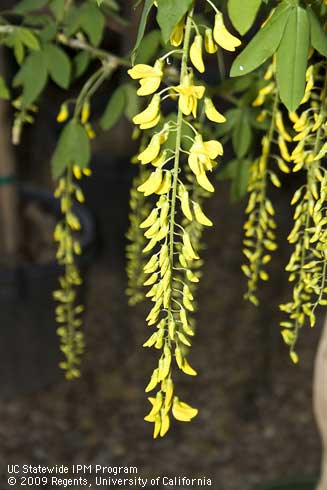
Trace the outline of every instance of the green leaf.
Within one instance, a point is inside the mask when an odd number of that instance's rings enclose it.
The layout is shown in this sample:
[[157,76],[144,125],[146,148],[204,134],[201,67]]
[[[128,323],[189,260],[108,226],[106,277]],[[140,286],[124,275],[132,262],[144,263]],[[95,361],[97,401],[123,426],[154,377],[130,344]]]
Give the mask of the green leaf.
[[31,50],[38,50],[40,49],[40,45],[38,40],[34,33],[30,30],[26,28],[22,27],[18,28],[17,29],[17,36],[20,41]]
[[157,21],[159,25],[161,30],[164,43],[166,43],[169,41],[170,35],[174,28],[183,17],[187,13],[191,6],[194,0],[158,0],[158,4]]
[[73,7],[69,9],[68,13],[65,14],[65,26],[64,30],[66,35],[70,37],[74,34],[80,29],[81,23],[82,14],[83,14],[82,8],[77,7]]
[[56,20],[60,21],[63,19],[65,12],[65,10],[66,0],[52,0],[50,4],[50,9],[54,16],[55,16]]
[[55,22],[51,21],[49,21],[45,27],[40,31],[39,36],[43,43],[51,41],[56,37],[57,31],[57,26]]
[[239,116],[235,125],[233,129],[232,138],[233,147],[236,154],[238,158],[244,157],[247,153],[251,145],[252,139],[252,133],[249,118],[247,112],[244,110],[239,110]]
[[47,71],[46,60],[43,51],[35,51],[30,54],[14,78],[13,85],[15,87],[22,85],[23,86],[22,99],[23,105],[27,106],[33,103],[45,87],[47,80]]
[[261,0],[228,0],[228,13],[233,25],[240,34],[243,35],[250,29],[253,24],[256,17],[261,4]]
[[285,26],[291,11],[291,5],[286,2],[282,2],[276,9],[274,13],[263,28],[261,28],[250,42],[237,57],[234,62],[231,69],[230,76],[234,77],[246,74],[254,70],[262,64],[276,52],[281,41],[285,28]]
[[16,28],[13,32],[4,39],[4,44],[13,49],[14,55],[19,66],[22,62],[24,58],[25,53],[25,49],[23,44],[17,32]]
[[139,48],[141,42],[144,36],[148,16],[152,7],[153,7],[153,0],[145,0],[145,1],[141,17],[139,24],[138,32],[136,42],[132,52],[132,64],[134,64],[136,55]]
[[82,51],[77,54],[73,60],[74,74],[74,78],[77,78],[83,75],[87,69],[91,60],[91,57],[89,53],[85,51]]
[[300,7],[296,7],[292,11],[287,23],[283,37],[277,52],[277,68],[276,73],[279,92],[281,100],[290,111],[295,111],[303,98],[305,90],[305,78],[307,65],[307,61],[310,44],[309,45],[310,29],[308,17],[306,10]]
[[2,99],[9,100],[10,98],[10,93],[8,88],[3,77],[0,74],[0,98]]
[[69,58],[63,50],[57,46],[51,43],[47,43],[44,47],[44,55],[45,53],[47,67],[51,78],[54,82],[62,88],[67,89],[69,85],[71,77],[71,63]]
[[123,86],[119,86],[112,95],[106,107],[100,122],[102,129],[107,130],[111,129],[118,121],[123,113],[125,108],[126,100],[125,94],[125,90]]
[[160,45],[161,39],[161,34],[159,30],[154,30],[145,35],[140,44],[140,46],[135,58],[135,64],[142,63],[147,64],[152,61],[156,54]]
[[311,38],[311,44],[319,53],[325,57],[327,57],[327,35],[324,31],[320,21],[310,6],[307,9],[308,16],[310,24]]
[[32,11],[37,10],[47,5],[49,0],[22,0],[22,1],[18,3],[14,9],[15,12],[20,14],[24,14]]
[[90,144],[89,139],[82,125],[74,120],[72,120],[66,124],[62,131],[56,148],[53,155],[51,162],[53,176],[56,180],[60,176],[69,165],[75,164],[83,168],[88,166],[90,158]]
[[23,43],[18,39],[17,39],[14,44],[14,55],[18,64],[21,65],[24,59],[25,53],[25,51]]
[[80,26],[84,31],[87,35],[90,41],[94,46],[98,46],[102,40],[105,23],[105,17],[96,5],[92,3],[87,3],[82,7],[81,11],[82,11],[80,19]]

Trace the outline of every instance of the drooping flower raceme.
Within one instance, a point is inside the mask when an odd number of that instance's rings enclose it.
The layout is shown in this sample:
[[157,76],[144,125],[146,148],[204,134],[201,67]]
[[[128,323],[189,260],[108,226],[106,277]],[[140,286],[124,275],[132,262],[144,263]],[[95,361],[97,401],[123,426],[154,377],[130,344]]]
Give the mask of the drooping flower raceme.
[[285,342],[289,346],[291,359],[297,364],[299,358],[295,348],[299,333],[307,322],[313,328],[316,323],[316,310],[319,305],[327,305],[327,290],[326,286],[327,276],[327,221],[326,208],[327,172],[321,161],[327,154],[326,136],[327,120],[327,71],[319,64],[311,64],[308,69],[306,77],[307,81],[305,93],[299,110],[309,102],[309,107],[303,110],[300,115],[293,113],[289,114],[295,133],[293,140],[296,145],[291,155],[287,155],[294,165],[293,172],[306,171],[306,184],[301,186],[294,194],[291,204],[295,206],[294,217],[294,225],[287,239],[294,247],[286,269],[289,273],[289,280],[293,287],[292,299],[287,303],[280,305],[281,310],[289,317],[281,322],[282,329],[281,333]]
[[249,199],[246,209],[247,219],[244,225],[243,252],[248,262],[241,266],[247,280],[247,291],[244,297],[255,305],[260,304],[257,295],[258,281],[268,281],[269,275],[266,268],[272,257],[272,253],[277,249],[276,237],[275,210],[271,200],[268,195],[269,183],[276,187],[280,187],[281,182],[272,166],[288,174],[289,168],[282,156],[275,155],[272,149],[274,139],[277,138],[280,146],[284,148],[285,152],[288,152],[284,138],[289,139],[279,109],[279,100],[275,76],[275,63],[273,62],[267,69],[263,79],[267,82],[260,90],[252,105],[256,107],[263,107],[258,119],[262,121],[266,116],[267,112],[271,113],[270,125],[261,142],[261,154],[252,164],[250,170],[250,177],[248,187]]
[[[146,392],[157,390],[155,395],[148,398],[152,408],[144,420],[154,423],[154,437],[165,435],[169,429],[172,415],[178,421],[188,422],[197,415],[197,410],[181,400],[177,394],[173,373],[175,365],[184,373],[190,376],[198,374],[188,361],[188,352],[195,334],[194,320],[191,315],[195,308],[195,292],[200,276],[199,268],[202,263],[199,253],[203,226],[211,227],[213,223],[203,210],[202,197],[213,192],[214,187],[208,176],[214,170],[223,151],[221,143],[214,140],[207,140],[203,137],[199,115],[200,111],[211,121],[218,123],[226,121],[224,116],[218,111],[210,97],[205,95],[206,85],[197,81],[191,64],[199,74],[205,71],[203,44],[207,52],[214,53],[217,49],[217,39],[230,48],[233,39],[234,50],[239,43],[225,28],[215,24],[215,35],[209,25],[205,26],[203,34],[195,23],[192,8],[181,22],[175,26],[170,37],[172,47],[183,45],[178,51],[182,54],[179,81],[176,85],[160,86],[166,83],[164,64],[165,55],[155,62],[154,66],[136,65],[128,72],[132,78],[140,80],[139,95],[152,95],[151,99],[143,110],[133,118],[133,122],[143,130],[151,129],[151,134],[143,133],[147,142],[142,144],[141,150],[137,158],[146,173],[137,188],[143,199],[149,199],[150,207],[147,215],[139,225],[146,240],[143,249],[143,258],[138,261],[143,264],[144,284],[148,289],[146,296],[152,303],[146,322],[155,329],[143,346],[157,348],[160,358],[146,388]],[[160,112],[164,102],[168,98],[176,102],[177,114],[171,114],[167,117]],[[137,258],[133,255],[128,269],[134,272]],[[225,29],[226,42],[221,41],[221,29]]]
[[55,300],[60,303],[56,308],[56,320],[59,325],[57,331],[61,341],[61,350],[65,356],[65,360],[60,363],[60,367],[65,370],[67,379],[77,378],[80,374],[79,368],[80,358],[84,350],[84,337],[80,329],[82,324],[81,315],[84,309],[78,298],[78,288],[83,282],[76,263],[76,257],[82,253],[81,246],[78,237],[81,227],[78,217],[74,211],[74,200],[80,203],[84,202],[84,195],[77,182],[84,175],[90,175],[90,169],[82,169],[75,165],[73,165],[66,170],[66,174],[60,178],[55,193],[55,197],[60,199],[61,210],[63,217],[57,224],[54,233],[54,239],[58,243],[57,258],[58,262],[63,268],[63,273],[59,280],[60,288],[53,293]]

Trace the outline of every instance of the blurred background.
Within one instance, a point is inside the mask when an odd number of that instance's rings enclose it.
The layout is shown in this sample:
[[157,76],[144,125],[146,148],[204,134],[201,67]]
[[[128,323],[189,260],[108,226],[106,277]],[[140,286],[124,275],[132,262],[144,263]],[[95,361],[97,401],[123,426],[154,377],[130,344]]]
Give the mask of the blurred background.
[[[199,408],[199,416],[190,424],[176,423],[165,439],[152,441],[152,425],[142,421],[149,408],[143,388],[155,364],[155,355],[141,347],[148,334],[145,318],[149,305],[128,306],[126,296],[125,254],[129,191],[137,167],[129,162],[137,149],[131,141],[132,126],[125,120],[120,121],[109,134],[97,129],[97,119],[112,90],[127,77],[122,71],[101,88],[92,104],[92,118],[97,136],[93,143],[92,176],[82,182],[88,211],[81,210],[86,232],[86,253],[81,265],[85,279],[81,293],[86,304],[84,328],[87,346],[81,379],[68,383],[57,366],[60,358],[51,292],[56,286],[59,271],[54,262],[55,248],[51,242],[58,209],[50,196],[54,186],[50,178],[49,162],[61,128],[55,121],[64,94],[50,83],[40,102],[35,124],[24,129],[21,145],[14,150],[10,144],[11,109],[8,104],[1,104],[2,147],[0,157],[14,159],[20,188],[19,207],[23,217],[18,232],[24,239],[14,264],[2,254],[0,273],[0,322],[2,331],[0,353],[0,471],[4,477],[8,464],[92,464],[137,466],[141,477],[170,476],[205,477],[213,479],[213,488],[221,490],[250,490],[271,480],[308,479],[318,476],[320,460],[320,444],[312,413],[312,387],[313,363],[320,330],[308,330],[301,338],[299,348],[301,363],[294,368],[280,337],[278,304],[290,295],[286,274],[282,272],[289,254],[286,238],[289,231],[291,212],[289,203],[292,190],[287,182],[277,193],[277,212],[279,250],[276,254],[270,281],[261,288],[261,307],[255,308],[243,301],[246,282],[240,270],[245,201],[230,203],[229,182],[216,182],[216,194],[207,203],[206,212],[215,223],[215,227],[206,231],[203,274],[199,289],[196,336],[189,359],[199,373],[195,379],[180,378],[180,389],[186,401]],[[132,19],[131,35],[123,44],[118,32],[104,42],[113,51],[126,53],[135,38]],[[1,52],[3,64],[9,76],[16,68],[7,52]],[[4,186],[0,186],[0,199],[4,200]],[[81,88],[77,83],[71,90],[75,93]],[[132,10],[126,1],[126,14]]]

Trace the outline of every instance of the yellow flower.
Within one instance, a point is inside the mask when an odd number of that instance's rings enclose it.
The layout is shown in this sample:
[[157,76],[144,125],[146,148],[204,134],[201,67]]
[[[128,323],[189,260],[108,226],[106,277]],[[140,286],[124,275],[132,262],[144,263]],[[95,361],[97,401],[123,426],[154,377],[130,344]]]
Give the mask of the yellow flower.
[[210,97],[205,97],[204,101],[205,105],[205,113],[207,118],[212,121],[218,123],[222,123],[226,121],[226,119],[222,114],[218,112],[214,105]]
[[215,17],[215,21],[213,35],[215,42],[224,49],[230,51],[235,51],[236,47],[241,46],[241,41],[230,33],[225,26],[223,19],[223,16],[221,12],[217,12]]
[[193,206],[195,217],[196,221],[204,226],[213,226],[213,222],[205,215],[201,208],[201,207],[198,203],[194,203]]
[[158,113],[158,115],[153,119],[152,120],[142,124],[140,124],[140,129],[142,130],[149,129],[154,127],[159,123],[160,119],[160,113]]
[[90,168],[84,168],[83,167],[82,172],[85,176],[91,176],[92,174],[92,172]]
[[266,96],[273,92],[273,91],[275,88],[275,84],[276,83],[272,82],[260,89],[256,98],[252,103],[252,106],[257,107],[261,105],[265,102],[266,98]]
[[208,170],[212,170],[215,164],[214,160],[219,156],[223,154],[223,148],[220,142],[213,140],[208,141],[204,142],[201,135],[197,134],[194,141],[193,145],[190,149],[190,153],[188,158],[188,162],[191,169],[195,175],[199,175]]
[[293,140],[292,139],[290,135],[287,132],[285,128],[283,120],[282,113],[278,110],[276,113],[275,120],[276,126],[278,131],[283,138],[284,140],[289,142]]
[[90,116],[90,103],[89,101],[85,101],[82,108],[81,119],[82,124],[86,124]]
[[160,186],[162,182],[162,170],[158,168],[153,172],[152,172],[146,181],[137,188],[138,192],[143,192],[145,196],[148,196],[156,192],[156,191]]
[[206,70],[205,69],[203,61],[202,52],[203,40],[201,35],[196,35],[190,48],[190,58],[192,63],[197,70],[201,73],[202,73]]
[[94,139],[96,137],[96,133],[94,131],[92,127],[88,122],[86,125],[85,123],[85,130],[89,139]]
[[141,96],[149,95],[154,93],[160,86],[163,75],[162,66],[163,68],[163,61],[160,59],[155,62],[153,67],[149,65],[143,64],[138,64],[131,68],[128,72],[131,78],[135,79],[139,79],[141,87],[138,89],[137,94]]
[[180,94],[179,99],[179,106],[182,111],[184,115],[189,115],[192,113],[194,117],[196,117],[198,100],[202,98],[205,91],[205,87],[200,85],[199,86],[193,85],[193,78],[190,73],[183,78],[182,83],[178,86],[173,89]]
[[213,54],[216,52],[217,52],[218,47],[213,38],[213,33],[211,28],[207,28],[205,31],[205,35],[204,42],[205,49],[209,54]]
[[291,351],[290,354],[291,359],[295,365],[296,364],[299,362],[299,358],[297,353],[295,351]]
[[64,122],[68,119],[69,115],[69,113],[68,109],[67,104],[66,105],[65,103],[61,105],[60,110],[57,116],[57,122],[61,122],[60,123]]
[[74,177],[78,180],[80,180],[82,177],[82,173],[81,168],[77,165],[73,165],[73,171]]
[[178,397],[174,397],[172,409],[172,412],[175,419],[181,421],[186,422],[190,421],[198,414],[198,410],[185,403],[181,401],[180,401]]
[[142,164],[146,164],[151,162],[157,158],[160,152],[160,134],[155,134],[151,139],[149,144],[142,153],[139,154],[137,158],[141,161]]
[[184,17],[175,27],[172,32],[170,36],[170,42],[173,46],[177,47],[182,43],[184,35]]
[[198,184],[206,190],[210,192],[214,192],[214,188],[210,182],[206,175],[206,171],[209,170],[211,171],[215,165],[214,161],[218,155],[223,155],[223,148],[220,142],[213,140],[203,142],[201,135],[198,134],[195,138],[194,144],[192,146],[190,150],[190,154],[188,160],[189,165],[192,171],[196,176]]
[[282,158],[288,162],[292,161],[291,160],[291,158],[289,154],[287,146],[284,139],[279,134],[278,139],[278,144]]
[[135,116],[133,119],[134,124],[142,125],[153,124],[152,128],[153,127],[156,120],[158,119],[158,115],[160,116],[159,112],[160,108],[160,95],[156,94],[152,97],[152,98],[151,102],[145,110]]

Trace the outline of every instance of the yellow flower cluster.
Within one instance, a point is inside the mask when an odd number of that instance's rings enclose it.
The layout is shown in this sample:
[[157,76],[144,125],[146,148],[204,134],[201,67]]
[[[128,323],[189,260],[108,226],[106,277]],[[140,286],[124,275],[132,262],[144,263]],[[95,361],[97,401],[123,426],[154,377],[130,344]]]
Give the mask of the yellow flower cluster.
[[[96,135],[89,121],[91,113],[91,108],[90,101],[86,98],[81,106],[80,113],[80,120],[89,138],[90,139],[94,139]],[[62,123],[66,122],[69,118],[70,114],[69,109],[67,102],[64,102],[61,106],[56,118],[57,122]]]
[[[197,374],[186,359],[194,334],[194,322],[190,315],[195,309],[194,291],[200,276],[199,267],[202,262],[199,256],[202,227],[214,225],[202,210],[202,196],[213,192],[214,188],[208,177],[208,173],[213,171],[217,164],[217,158],[223,154],[223,148],[220,142],[213,140],[206,141],[202,135],[197,120],[200,106],[209,121],[220,123],[225,121],[224,116],[217,110],[210,97],[205,95],[206,86],[196,81],[190,62],[198,72],[203,73],[205,69],[203,46],[208,53],[215,53],[219,45],[228,50],[234,50],[241,42],[228,32],[223,22],[221,13],[216,10],[215,24],[213,29],[206,25],[203,37],[195,22],[192,9],[175,27],[169,40],[174,48],[183,45],[177,52],[182,53],[179,84],[160,87],[167,82],[165,76],[165,55],[156,61],[153,66],[141,64],[129,69],[129,75],[139,82],[138,96],[150,95],[151,99],[146,108],[133,118],[133,122],[142,130],[152,129],[148,142],[136,158],[148,172],[137,189],[144,199],[149,197],[153,204],[146,217],[139,225],[147,242],[142,251],[147,255],[147,263],[143,266],[144,284],[149,289],[145,296],[152,301],[152,307],[145,321],[155,329],[143,346],[153,347],[161,353],[158,364],[151,376],[146,392],[157,390],[156,395],[148,398],[152,408],[144,420],[154,423],[154,437],[165,435],[169,429],[171,415],[177,420],[186,422],[195,417],[198,411],[177,397],[173,376],[174,360],[180,371],[193,377]],[[161,106],[167,98],[177,102],[178,115],[166,118],[162,115]],[[186,129],[192,133],[186,135]]]
[[83,283],[77,266],[74,258],[82,253],[81,247],[78,238],[78,234],[81,229],[81,225],[77,215],[74,211],[74,200],[80,203],[84,203],[84,196],[82,190],[75,180],[79,180],[83,175],[90,175],[90,169],[82,169],[76,165],[71,168],[67,169],[65,176],[59,179],[58,185],[55,191],[55,197],[60,199],[61,210],[63,217],[57,224],[54,233],[54,239],[58,244],[58,248],[56,257],[59,263],[63,268],[63,274],[59,279],[60,289],[53,292],[54,299],[60,303],[56,308],[56,320],[59,325],[57,332],[61,339],[61,351],[64,353],[66,360],[60,363],[60,367],[65,370],[67,379],[77,378],[80,374],[79,367],[81,354],[83,353],[84,347],[84,340],[83,333],[79,331],[82,321],[80,316],[83,311],[83,306],[78,303],[78,287]]
[[[274,79],[275,69],[274,61],[268,68],[264,76],[266,83],[260,90],[256,98],[253,102],[253,106],[258,107],[263,106],[262,110],[258,117],[259,121],[263,121],[268,112],[272,114],[269,129],[262,139],[262,149],[260,157],[254,162],[250,170],[250,177],[248,189],[249,199],[246,211],[248,217],[244,226],[245,234],[243,242],[243,252],[248,262],[241,267],[248,280],[247,291],[244,297],[254,304],[258,306],[257,289],[259,280],[267,281],[270,277],[264,267],[271,261],[271,253],[277,249],[275,230],[276,224],[274,219],[275,211],[272,202],[267,195],[267,190],[269,181],[276,187],[280,187],[281,183],[277,175],[269,166],[270,160],[275,160],[279,169],[283,172],[288,173],[290,167],[284,162],[290,159],[285,141],[291,140],[284,126],[282,114],[278,107],[278,97],[276,83]],[[282,155],[272,155],[272,146],[275,135]]]
[[126,237],[129,241],[126,247],[126,252],[127,264],[126,269],[128,280],[128,286],[125,292],[129,298],[129,304],[134,305],[143,300],[145,296],[144,291],[143,284],[145,280],[145,275],[143,269],[143,256],[142,251],[145,246],[146,241],[140,225],[149,213],[150,204],[145,202],[144,195],[137,191],[137,187],[146,179],[148,172],[146,168],[142,167],[140,175],[134,178],[130,193],[130,212],[129,216],[130,224]]
[[[289,281],[294,283],[292,301],[280,306],[281,310],[288,314],[289,320],[281,322],[283,340],[290,348],[290,355],[294,363],[298,362],[298,356],[294,349],[300,330],[308,320],[312,328],[316,322],[315,311],[318,305],[327,305],[327,287],[326,283],[327,261],[327,220],[326,207],[327,173],[321,162],[327,153],[326,137],[327,113],[327,73],[318,65],[311,65],[307,71],[307,84],[304,98],[302,102],[306,108],[299,114],[291,113],[290,118],[293,123],[295,134],[293,141],[296,145],[291,155],[291,159],[294,164],[293,171],[305,170],[307,178],[306,185],[297,190],[294,195],[291,204],[296,205],[294,215],[294,226],[288,238],[294,249],[286,269],[289,273]],[[322,88],[319,83],[322,79],[326,79]]]

